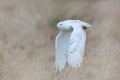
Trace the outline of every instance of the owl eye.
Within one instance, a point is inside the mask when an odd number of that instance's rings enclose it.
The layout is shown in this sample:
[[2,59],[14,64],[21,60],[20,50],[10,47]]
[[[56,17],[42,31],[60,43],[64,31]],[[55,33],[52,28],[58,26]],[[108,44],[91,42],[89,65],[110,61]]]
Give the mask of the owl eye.
[[62,25],[61,23],[60,25]]

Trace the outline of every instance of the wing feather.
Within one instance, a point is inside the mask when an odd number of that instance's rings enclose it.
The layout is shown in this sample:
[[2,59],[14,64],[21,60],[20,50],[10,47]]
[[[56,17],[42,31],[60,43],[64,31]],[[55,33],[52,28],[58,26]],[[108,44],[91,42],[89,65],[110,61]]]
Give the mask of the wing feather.
[[68,56],[68,64],[72,66],[70,67],[77,69],[75,68],[80,67],[81,62],[82,64],[84,52],[86,40],[86,35],[84,30],[82,29],[79,30],[73,30],[73,32],[71,34],[70,40],[70,44]]
[[71,31],[59,31],[61,32],[57,35],[55,43],[56,44],[55,47],[56,52],[55,57],[55,64],[56,70],[60,72],[63,68],[64,69],[67,59],[68,53],[69,43],[70,35]]

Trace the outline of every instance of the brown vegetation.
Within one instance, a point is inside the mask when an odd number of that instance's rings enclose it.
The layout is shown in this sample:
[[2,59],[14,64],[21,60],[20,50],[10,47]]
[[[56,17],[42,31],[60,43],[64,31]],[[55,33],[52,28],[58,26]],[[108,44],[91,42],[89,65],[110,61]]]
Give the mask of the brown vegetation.
[[[120,1],[118,0],[0,0],[0,80],[120,80],[120,34],[119,36],[120,30],[120,8]],[[74,70],[67,66],[66,67],[61,73],[57,74],[53,66],[54,66],[54,39],[58,31],[55,26],[57,22],[65,19],[78,19],[83,20],[90,23],[90,24],[94,26],[93,31],[86,30],[87,34],[87,42],[84,60],[80,68],[76,70]]]

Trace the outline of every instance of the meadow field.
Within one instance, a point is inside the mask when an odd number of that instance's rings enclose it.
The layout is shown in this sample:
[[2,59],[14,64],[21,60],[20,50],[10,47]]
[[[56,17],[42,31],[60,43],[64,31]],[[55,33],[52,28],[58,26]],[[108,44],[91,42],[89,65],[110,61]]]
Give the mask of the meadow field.
[[[120,80],[120,1],[118,0],[0,0],[0,80]],[[88,22],[93,26],[93,30],[92,31],[88,30],[86,30],[87,36],[87,40],[84,58],[84,60],[81,66],[81,67],[76,70],[71,69],[67,64],[66,67],[62,72],[58,73],[55,71],[54,64],[55,58],[54,45],[55,38],[57,34],[59,31],[56,27],[57,22],[62,21],[60,20],[65,20],[68,19],[79,19]]]

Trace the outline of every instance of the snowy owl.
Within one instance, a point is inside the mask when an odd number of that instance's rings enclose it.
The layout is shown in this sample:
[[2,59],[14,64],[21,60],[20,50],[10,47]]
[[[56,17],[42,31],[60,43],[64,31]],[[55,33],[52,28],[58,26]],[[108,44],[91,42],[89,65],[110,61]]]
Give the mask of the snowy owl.
[[61,71],[65,68],[66,63],[68,63],[68,66],[69,64],[72,68],[76,69],[81,66],[79,65],[82,63],[85,49],[86,39],[86,34],[84,30],[88,28],[89,29],[93,28],[92,27],[90,24],[79,20],[65,20],[60,22],[57,24],[57,28],[61,31],[60,32],[57,36],[55,42],[55,64],[56,70],[60,72]]

